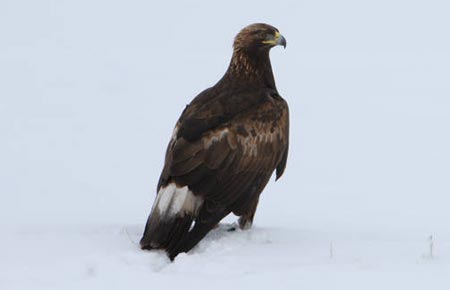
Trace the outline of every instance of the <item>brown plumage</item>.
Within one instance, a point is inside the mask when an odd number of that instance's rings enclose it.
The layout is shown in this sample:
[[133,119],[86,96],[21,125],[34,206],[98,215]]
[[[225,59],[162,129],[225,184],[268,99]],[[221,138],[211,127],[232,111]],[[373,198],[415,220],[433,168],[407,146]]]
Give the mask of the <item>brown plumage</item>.
[[243,230],[251,226],[258,202],[259,196],[275,170],[277,179],[282,175],[285,168],[288,153],[289,125],[288,106],[285,100],[277,93],[269,57],[269,50],[276,45],[286,46],[286,41],[276,28],[266,24],[252,24],[241,30],[234,40],[233,54],[228,70],[218,83],[199,94],[185,109],[177,122],[166,152],[165,162],[157,188],[158,193],[146,225],[143,237],[140,243],[143,249],[164,249],[172,260],[181,252],[187,252],[193,247],[223,218],[231,212],[240,217],[239,225]]

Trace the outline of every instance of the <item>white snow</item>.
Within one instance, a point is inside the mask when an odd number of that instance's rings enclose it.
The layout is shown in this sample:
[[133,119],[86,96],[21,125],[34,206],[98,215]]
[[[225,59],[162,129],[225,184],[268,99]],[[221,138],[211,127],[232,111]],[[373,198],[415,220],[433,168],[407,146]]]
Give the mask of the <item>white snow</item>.
[[[101,225],[97,226],[87,225],[67,228],[57,227],[14,230],[1,247],[9,249],[2,253],[2,270],[0,274],[3,289],[121,289],[125,288],[142,289],[149,287],[162,287],[166,289],[204,287],[211,283],[217,289],[258,287],[265,289],[279,288],[288,289],[327,289],[334,287],[341,289],[445,289],[448,285],[450,250],[448,235],[438,246],[438,252],[433,259],[429,254],[429,244],[426,238],[420,235],[386,232],[337,231],[328,229],[310,229],[298,227],[285,227],[281,225],[274,227],[256,227],[248,231],[227,232],[225,226],[215,229],[191,253],[179,255],[173,264],[162,252],[141,252],[137,243],[143,228],[135,225]],[[331,241],[333,245],[333,256],[329,255]]]
[[[421,1],[392,0],[370,1],[185,1],[61,1],[1,0],[0,5],[0,240],[0,289],[201,289],[213,284],[216,289],[449,289],[450,285],[450,39],[448,35],[450,3],[441,0]],[[270,182],[262,196],[252,230],[227,232],[227,225],[237,219],[229,217],[190,253],[181,255],[171,264],[163,253],[140,251],[138,244],[153,201],[167,143],[176,120],[187,103],[203,89],[214,84],[223,75],[231,55],[231,41],[239,29],[253,22],[267,22],[277,27],[287,40],[287,49],[277,48],[270,53],[279,93],[289,102],[291,117],[290,155],[285,175],[276,183]]]

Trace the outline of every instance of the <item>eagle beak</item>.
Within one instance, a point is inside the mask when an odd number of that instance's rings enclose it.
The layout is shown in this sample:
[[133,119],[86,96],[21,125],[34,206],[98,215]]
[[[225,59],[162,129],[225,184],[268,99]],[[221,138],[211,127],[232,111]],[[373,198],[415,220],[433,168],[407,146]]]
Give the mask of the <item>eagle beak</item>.
[[277,43],[275,44],[283,46],[285,49],[287,44],[286,40],[283,35],[282,35],[278,33]]
[[280,45],[286,48],[286,40],[278,31],[274,33],[276,34],[272,36],[268,36],[270,37],[262,42],[262,43],[267,44],[274,45],[272,46]]

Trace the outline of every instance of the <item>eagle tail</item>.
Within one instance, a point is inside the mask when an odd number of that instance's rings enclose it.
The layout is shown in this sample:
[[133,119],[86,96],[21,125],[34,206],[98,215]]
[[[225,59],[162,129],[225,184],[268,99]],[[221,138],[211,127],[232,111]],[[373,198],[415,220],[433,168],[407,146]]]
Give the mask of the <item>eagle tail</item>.
[[153,206],[152,210],[148,219],[140,245],[142,249],[163,249],[169,252],[178,247],[189,231],[192,223],[197,213],[203,202],[202,198],[194,195],[187,186],[179,187],[174,183],[171,183],[166,186],[160,188]]

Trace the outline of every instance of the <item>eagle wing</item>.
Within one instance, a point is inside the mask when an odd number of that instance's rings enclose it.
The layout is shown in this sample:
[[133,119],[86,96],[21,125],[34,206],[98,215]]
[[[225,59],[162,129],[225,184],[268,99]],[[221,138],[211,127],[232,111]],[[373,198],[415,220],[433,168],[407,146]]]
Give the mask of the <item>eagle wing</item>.
[[[199,114],[193,114],[194,118],[186,118],[189,108],[185,110],[176,126],[173,136],[167,148],[165,163],[157,189],[173,181],[180,186],[188,186],[194,195],[203,197],[207,205],[224,207],[238,214],[245,211],[254,198],[257,198],[276,168],[278,179],[283,173],[287,158],[289,129],[289,115],[287,103],[277,94],[266,94],[264,98],[255,98],[242,106],[237,106],[234,115],[231,111],[224,113],[228,108],[210,109],[208,114],[206,109]],[[196,122],[203,131],[196,132],[197,136],[193,138],[179,133],[189,125]],[[219,120],[214,116],[218,114],[226,117]]]

